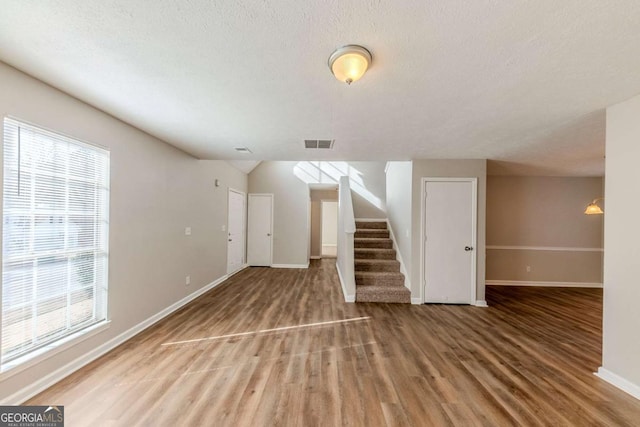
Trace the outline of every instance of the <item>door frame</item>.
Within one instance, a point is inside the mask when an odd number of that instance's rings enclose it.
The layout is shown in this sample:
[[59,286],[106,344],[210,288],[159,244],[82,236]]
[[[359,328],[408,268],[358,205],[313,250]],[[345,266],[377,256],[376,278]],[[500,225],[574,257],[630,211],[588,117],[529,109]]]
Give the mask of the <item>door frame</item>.
[[[270,250],[270,254],[269,267],[273,266],[273,258],[274,236],[274,193],[248,193],[247,198],[247,235],[246,237],[248,246],[248,228],[249,198],[252,196],[269,196],[271,199],[271,223],[270,225],[271,229]],[[246,261],[247,265],[249,263],[248,256],[248,250],[246,252],[247,254]]]
[[227,197],[227,223],[226,227],[227,241],[229,238],[229,217],[230,197],[230,193],[233,192],[242,196],[243,200],[242,221],[242,262],[240,268],[233,272],[229,272],[229,240],[227,243],[227,274],[230,275],[234,274],[242,269],[247,266],[246,252],[247,236],[247,214],[248,202],[246,193],[236,189],[229,187]]
[[420,298],[421,304],[425,303],[426,274],[425,267],[425,248],[426,238],[425,233],[426,209],[426,199],[425,195],[427,182],[470,182],[472,186],[472,238],[471,245],[474,249],[474,256],[471,257],[471,287],[472,285],[470,305],[475,305],[477,294],[477,264],[478,260],[477,249],[477,236],[478,232],[477,227],[477,198],[478,177],[422,177],[421,182],[420,228]]

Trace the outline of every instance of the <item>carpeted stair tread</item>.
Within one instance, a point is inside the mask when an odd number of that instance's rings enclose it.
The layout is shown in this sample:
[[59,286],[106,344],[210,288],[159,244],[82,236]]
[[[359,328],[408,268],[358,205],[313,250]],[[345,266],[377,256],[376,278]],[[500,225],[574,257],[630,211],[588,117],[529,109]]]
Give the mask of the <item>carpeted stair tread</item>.
[[382,229],[386,230],[387,229],[387,225],[386,221],[356,221],[356,229]]
[[393,245],[392,239],[384,238],[354,238],[354,248],[381,248],[392,249]]
[[401,303],[411,303],[411,292],[404,286],[405,278],[400,271],[400,263],[396,259],[396,255],[386,221],[356,221],[356,231],[354,237],[354,271],[356,286],[356,302]]
[[382,286],[393,287],[404,286],[404,274],[397,272],[386,272],[364,271],[356,271],[354,275],[357,288],[361,286]]
[[400,272],[400,265],[399,261],[395,260],[381,259],[355,259],[354,262],[355,271],[387,272]]
[[389,259],[396,260],[396,252],[394,249],[378,248],[354,248],[354,257],[357,259]]
[[410,303],[411,299],[411,292],[405,287],[368,286],[364,286],[356,289],[356,302],[374,302],[397,303]]

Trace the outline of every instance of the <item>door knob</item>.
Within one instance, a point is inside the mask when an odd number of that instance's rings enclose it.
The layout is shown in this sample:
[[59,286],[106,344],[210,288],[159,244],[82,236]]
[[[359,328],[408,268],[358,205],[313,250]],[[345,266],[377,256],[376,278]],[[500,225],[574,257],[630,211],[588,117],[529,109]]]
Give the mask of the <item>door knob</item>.
[[464,247],[465,251],[472,251],[473,249],[473,247],[467,246]]
[[267,233],[267,236],[271,236],[271,233]]
[[233,239],[228,239],[229,242],[233,241],[231,240]]

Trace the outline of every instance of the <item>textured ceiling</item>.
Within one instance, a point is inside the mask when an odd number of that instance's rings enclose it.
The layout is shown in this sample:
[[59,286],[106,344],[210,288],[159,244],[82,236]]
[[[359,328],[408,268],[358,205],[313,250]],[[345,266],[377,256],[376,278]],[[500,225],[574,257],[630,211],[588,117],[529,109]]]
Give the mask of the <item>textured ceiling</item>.
[[[404,160],[414,158],[489,158],[492,173],[601,175],[604,167],[605,107],[640,93],[640,1],[632,0],[449,1],[445,0],[366,1],[308,0],[248,1],[175,0],[78,1],[0,0],[0,60],[9,64],[201,158],[248,160]],[[352,43],[361,44],[373,52],[373,67],[361,80],[348,87],[335,80],[326,65],[327,58],[336,47]],[[336,139],[333,151],[304,151],[303,139]],[[236,153],[234,146],[248,146],[253,154]]]

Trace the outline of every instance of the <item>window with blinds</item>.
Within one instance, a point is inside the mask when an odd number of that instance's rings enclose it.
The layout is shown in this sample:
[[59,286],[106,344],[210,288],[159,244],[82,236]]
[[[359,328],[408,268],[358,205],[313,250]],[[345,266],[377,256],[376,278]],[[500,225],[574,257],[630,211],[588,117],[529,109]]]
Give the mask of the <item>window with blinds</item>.
[[3,364],[106,319],[108,255],[109,151],[11,119],[5,118],[4,125],[3,228],[1,354]]

